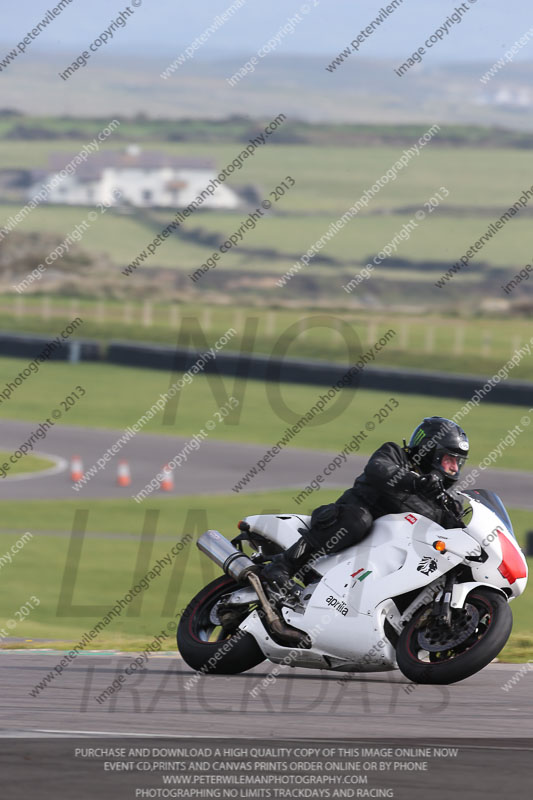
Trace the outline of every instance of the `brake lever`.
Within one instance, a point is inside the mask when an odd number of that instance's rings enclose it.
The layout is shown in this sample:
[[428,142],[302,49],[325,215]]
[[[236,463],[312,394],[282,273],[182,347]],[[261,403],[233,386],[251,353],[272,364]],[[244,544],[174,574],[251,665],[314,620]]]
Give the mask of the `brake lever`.
[[449,502],[449,497],[445,490],[444,490],[437,495],[434,498],[436,502],[440,502],[444,508],[445,507],[448,506]]
[[458,521],[462,521],[463,517],[466,513],[468,509],[462,509],[459,513],[455,507],[454,499],[444,490],[436,499],[441,501],[442,507],[447,511],[454,514]]

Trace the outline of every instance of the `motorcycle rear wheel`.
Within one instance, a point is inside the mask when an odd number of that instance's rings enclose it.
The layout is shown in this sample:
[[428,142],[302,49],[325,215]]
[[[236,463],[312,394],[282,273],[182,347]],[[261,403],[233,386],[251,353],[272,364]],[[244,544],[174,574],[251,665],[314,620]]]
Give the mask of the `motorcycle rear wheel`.
[[396,655],[399,668],[410,681],[420,684],[450,684],[467,678],[482,669],[498,655],[508,640],[512,627],[512,613],[508,602],[502,594],[486,587],[479,587],[467,596],[464,609],[453,609],[451,630],[440,627],[431,618],[422,621],[428,607],[420,609],[405,626],[398,641]]
[[217,623],[215,607],[224,597],[237,589],[239,584],[225,575],[214,580],[198,593],[189,604],[182,615],[177,632],[177,645],[181,656],[192,669],[211,674],[236,674],[250,669],[266,659],[253,636],[238,629],[238,625],[252,610],[250,606],[244,606],[226,626]]

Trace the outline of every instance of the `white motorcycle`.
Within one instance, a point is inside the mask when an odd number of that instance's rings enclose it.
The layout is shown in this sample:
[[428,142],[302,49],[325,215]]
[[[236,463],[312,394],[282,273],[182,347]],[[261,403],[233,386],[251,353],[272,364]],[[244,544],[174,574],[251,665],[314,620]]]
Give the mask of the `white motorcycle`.
[[[465,528],[445,529],[417,513],[390,514],[377,519],[369,535],[361,543],[334,554],[317,555],[301,572],[302,586],[294,582],[294,592],[277,599],[260,580],[262,566],[299,539],[299,528],[309,528],[310,517],[291,514],[249,516],[239,523],[240,534],[231,542],[214,529],[202,534],[196,545],[227,573],[209,584],[190,602],[179,623],[177,637],[179,652],[190,667],[204,673],[233,674],[248,670],[263,661],[344,672],[371,672],[398,669],[413,683],[448,684],[471,676],[492,661],[506,644],[513,624],[509,602],[525,590],[528,573],[526,560],[516,541],[508,514],[497,494],[484,490],[462,491],[470,505],[464,514]],[[256,550],[249,557],[243,553],[243,541]]]

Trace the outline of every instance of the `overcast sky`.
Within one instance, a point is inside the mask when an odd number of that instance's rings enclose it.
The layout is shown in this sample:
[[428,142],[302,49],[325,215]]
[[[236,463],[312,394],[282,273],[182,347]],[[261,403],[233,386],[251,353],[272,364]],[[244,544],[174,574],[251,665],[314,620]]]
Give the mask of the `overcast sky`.
[[[195,57],[200,58],[223,54],[253,54],[306,2],[310,9],[292,35],[285,37],[277,50],[277,54],[335,55],[371,21],[388,0],[248,0],[226,24],[214,33]],[[101,52],[109,55],[136,54],[156,58],[163,54],[178,54],[213,22],[215,16],[229,7],[236,0],[202,0],[198,2],[179,0],[129,0],[130,8],[135,12]],[[533,26],[533,0],[463,0],[469,9],[462,23],[453,27],[447,37],[431,52],[431,58],[437,61],[479,60],[492,63],[515,41]],[[424,42],[461,2],[450,0],[404,0],[399,7],[361,47],[360,57],[405,58]],[[126,6],[128,0],[74,0],[30,46],[36,52],[66,50],[76,53],[86,48]],[[54,5],[54,0],[24,0],[5,4],[0,39],[7,50],[15,46]],[[533,60],[533,41],[519,53],[516,60]]]

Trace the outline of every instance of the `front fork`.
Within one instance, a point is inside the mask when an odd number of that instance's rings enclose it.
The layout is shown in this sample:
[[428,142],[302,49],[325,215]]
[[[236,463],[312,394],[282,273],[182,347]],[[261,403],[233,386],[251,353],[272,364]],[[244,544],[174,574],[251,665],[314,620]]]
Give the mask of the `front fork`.
[[452,614],[451,603],[453,587],[456,581],[453,573],[448,573],[445,582],[440,599],[436,600],[431,611],[431,615],[436,621],[446,625],[449,628],[451,624],[451,616]]
[[453,587],[456,582],[456,579],[453,573],[448,573],[443,588],[438,594],[433,603],[419,619],[415,627],[419,629],[427,625],[430,620],[445,625],[449,628],[451,624],[451,617],[452,611],[451,604]]

